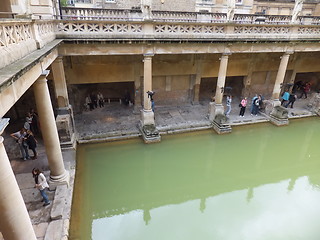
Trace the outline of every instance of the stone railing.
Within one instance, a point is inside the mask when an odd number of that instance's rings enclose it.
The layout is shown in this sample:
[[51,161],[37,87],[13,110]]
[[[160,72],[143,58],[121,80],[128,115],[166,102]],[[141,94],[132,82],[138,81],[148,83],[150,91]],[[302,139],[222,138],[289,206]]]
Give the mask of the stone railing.
[[[62,8],[63,12],[62,18],[66,20],[100,20],[104,21],[108,20],[123,21],[138,21],[144,19],[143,13],[139,10],[125,9],[116,9],[80,8],[66,7]],[[191,12],[158,11],[152,11],[152,15],[150,17],[153,21],[168,22],[189,22],[206,23],[222,23],[227,22],[227,17],[225,13],[213,13]],[[291,24],[291,15],[274,15],[252,14],[236,14],[231,22],[242,24],[254,24],[259,23],[280,25],[283,24]],[[320,17],[306,16],[299,16],[295,24],[317,25],[320,24]]]
[[269,41],[308,40],[320,39],[320,26],[310,25],[278,25],[264,24],[210,23],[192,23],[156,22],[135,21],[137,22],[109,21],[59,21],[56,34],[58,38],[91,39],[126,39],[143,40],[147,39],[156,40],[175,40],[217,41],[234,40],[238,41],[257,40]]
[[15,19],[11,20],[4,20],[0,22],[0,57],[1,55],[0,68],[1,68],[25,56],[35,50],[41,47],[55,39],[55,27],[56,23],[54,21],[36,20],[18,20]]
[[62,19],[67,20],[107,20],[126,21],[141,20],[143,19],[142,12],[138,10],[115,9],[103,9],[81,8],[76,8],[64,7],[66,8],[62,8],[63,14]]

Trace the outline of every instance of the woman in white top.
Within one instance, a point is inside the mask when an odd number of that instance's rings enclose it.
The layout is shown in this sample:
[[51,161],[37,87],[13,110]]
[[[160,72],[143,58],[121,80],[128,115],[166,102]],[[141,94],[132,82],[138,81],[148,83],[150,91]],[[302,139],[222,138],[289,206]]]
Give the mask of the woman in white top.
[[46,193],[46,188],[49,188],[49,186],[46,179],[44,175],[38,168],[34,168],[32,171],[33,176],[35,180],[35,188],[39,189],[40,193],[43,198],[44,203],[43,206],[46,206],[50,204],[50,202]]

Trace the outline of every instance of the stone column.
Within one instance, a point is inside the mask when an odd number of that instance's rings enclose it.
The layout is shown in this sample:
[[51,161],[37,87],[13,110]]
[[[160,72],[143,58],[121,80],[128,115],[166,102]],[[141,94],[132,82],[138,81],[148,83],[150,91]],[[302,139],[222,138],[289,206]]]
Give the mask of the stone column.
[[134,85],[135,92],[134,93],[134,113],[140,113],[141,107],[141,82],[140,73],[141,65],[137,63],[135,63],[133,67],[134,67],[133,71]]
[[63,58],[62,56],[58,56],[52,64],[52,69],[54,81],[56,97],[57,97],[58,109],[59,107],[58,111],[61,109],[68,108],[69,106],[69,100],[68,95],[64,69],[63,62]]
[[72,107],[69,103],[67,88],[63,63],[63,59],[60,55],[52,64],[52,68],[56,95],[58,104],[57,114],[56,122],[59,135],[60,142],[62,147],[68,147],[69,145],[73,146],[74,142],[74,120]]
[[4,238],[10,240],[20,240],[22,239],[35,240],[37,239],[23,199],[18,185],[16,180],[11,166],[6,152],[3,143],[4,138],[0,135],[0,196],[1,194],[0,203],[0,210],[1,214],[0,223],[0,230]]
[[196,72],[194,85],[193,90],[193,98],[192,103],[194,104],[198,104],[199,102],[200,86],[202,74],[202,58],[198,59],[196,67]]
[[281,58],[280,66],[279,67],[276,78],[272,95],[272,99],[274,103],[274,106],[279,106],[280,104],[279,98],[280,96],[281,91],[281,87],[283,83],[289,59],[290,53],[285,53]]
[[224,108],[222,104],[224,89],[226,76],[227,70],[228,58],[230,54],[223,54],[220,60],[220,65],[218,74],[218,78],[217,83],[215,97],[215,102],[211,102],[210,105],[210,110],[209,117],[210,121],[213,121],[214,120],[216,115],[219,114],[224,114]]
[[141,111],[142,115],[141,120],[142,126],[147,125],[154,125],[155,123],[154,118],[154,114],[151,108],[151,101],[147,93],[148,91],[152,91],[152,60],[153,54],[145,54],[144,57],[144,67],[143,88],[143,110]]
[[33,85],[34,89],[35,98],[41,126],[43,138],[48,160],[49,165],[50,169],[50,184],[55,185],[69,183],[69,173],[65,170],[60,144],[58,133],[54,116],[53,110],[46,78],[50,71],[46,70],[38,79]]

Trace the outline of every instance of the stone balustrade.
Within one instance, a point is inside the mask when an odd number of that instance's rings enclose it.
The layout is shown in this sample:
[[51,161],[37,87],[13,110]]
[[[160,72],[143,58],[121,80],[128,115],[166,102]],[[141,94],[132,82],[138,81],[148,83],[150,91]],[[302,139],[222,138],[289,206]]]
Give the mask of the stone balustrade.
[[[236,14],[232,22],[227,22],[225,14],[209,13],[162,12],[153,12],[153,19],[144,20],[139,10],[110,10],[100,9],[94,10],[88,12],[94,17],[85,17],[88,19],[79,18],[74,14],[73,19],[53,20],[24,20],[14,19],[1,21],[0,26],[0,52],[1,58],[0,65],[0,69],[17,60],[57,38],[66,39],[117,39],[144,40],[149,39],[153,40],[212,41],[248,41],[252,40],[257,41],[283,41],[294,40],[298,41],[311,40],[315,40],[320,38],[320,17],[307,16],[298,18],[298,23],[290,23],[291,18],[288,16],[277,16]],[[95,19],[98,11],[100,11],[100,19]],[[70,11],[80,11],[80,9],[71,8]]]
[[226,40],[230,41],[235,40],[239,41],[254,40],[272,41],[305,40],[311,40],[320,38],[320,26],[314,25],[309,25],[289,24],[285,25],[273,24],[275,25],[257,23],[253,24],[243,23],[197,23],[193,22],[187,23],[183,22],[177,23],[176,22],[140,21],[125,22],[121,21],[65,21],[63,20],[58,23],[58,28],[56,33],[58,38],[93,39],[134,39],[138,40],[142,39],[167,40],[190,40],[205,41]]
[[[130,21],[143,20],[144,18],[143,14],[140,9],[109,9],[87,8],[82,8],[67,7],[63,8],[63,19],[68,20],[105,20]],[[222,23],[227,21],[226,13],[214,13],[192,12],[157,11],[152,11],[151,19],[154,21],[169,22],[193,22],[202,23],[206,22],[211,23]],[[254,24],[258,23],[271,24],[289,24],[291,21],[291,15],[274,15],[252,14],[235,14],[232,22],[240,24]],[[320,24],[320,16],[299,16],[295,24],[317,25]]]
[[0,57],[1,55],[0,68],[1,68],[13,62],[42,47],[49,42],[55,39],[55,34],[56,24],[54,21],[38,20],[20,20],[15,19],[11,20],[4,20],[0,22]]

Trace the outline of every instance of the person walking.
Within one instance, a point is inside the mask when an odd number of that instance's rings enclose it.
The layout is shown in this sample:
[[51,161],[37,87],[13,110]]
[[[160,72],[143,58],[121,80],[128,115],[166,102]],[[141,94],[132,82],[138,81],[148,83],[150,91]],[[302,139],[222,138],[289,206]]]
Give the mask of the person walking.
[[288,91],[285,91],[282,96],[281,106],[285,106],[289,100],[289,97],[290,95]]
[[240,111],[239,115],[240,117],[244,117],[245,109],[246,111],[247,101],[247,97],[246,97],[242,99],[240,105]]
[[31,158],[30,157],[28,153],[28,146],[25,138],[26,134],[26,131],[23,127],[20,131],[10,134],[10,136],[14,138],[18,144],[22,157],[23,160],[27,160]]
[[41,196],[43,197],[42,201],[44,201],[43,207],[44,206],[46,206],[50,204],[50,202],[46,193],[46,188],[49,188],[49,186],[45,177],[43,173],[37,168],[33,168],[32,173],[33,176],[35,181],[35,188],[37,188],[40,192]]
[[297,95],[291,94],[290,94],[288,103],[285,105],[285,109],[286,108],[291,104],[291,108],[293,108],[293,105],[297,98]]
[[37,158],[37,153],[36,149],[37,145],[37,140],[35,139],[33,134],[32,131],[28,130],[27,129],[27,133],[25,137],[26,141],[30,150],[32,150],[34,156],[31,158],[34,160],[38,159]]
[[226,104],[227,109],[226,110],[225,115],[228,117],[231,111],[231,107],[232,97],[231,95],[227,95]]

